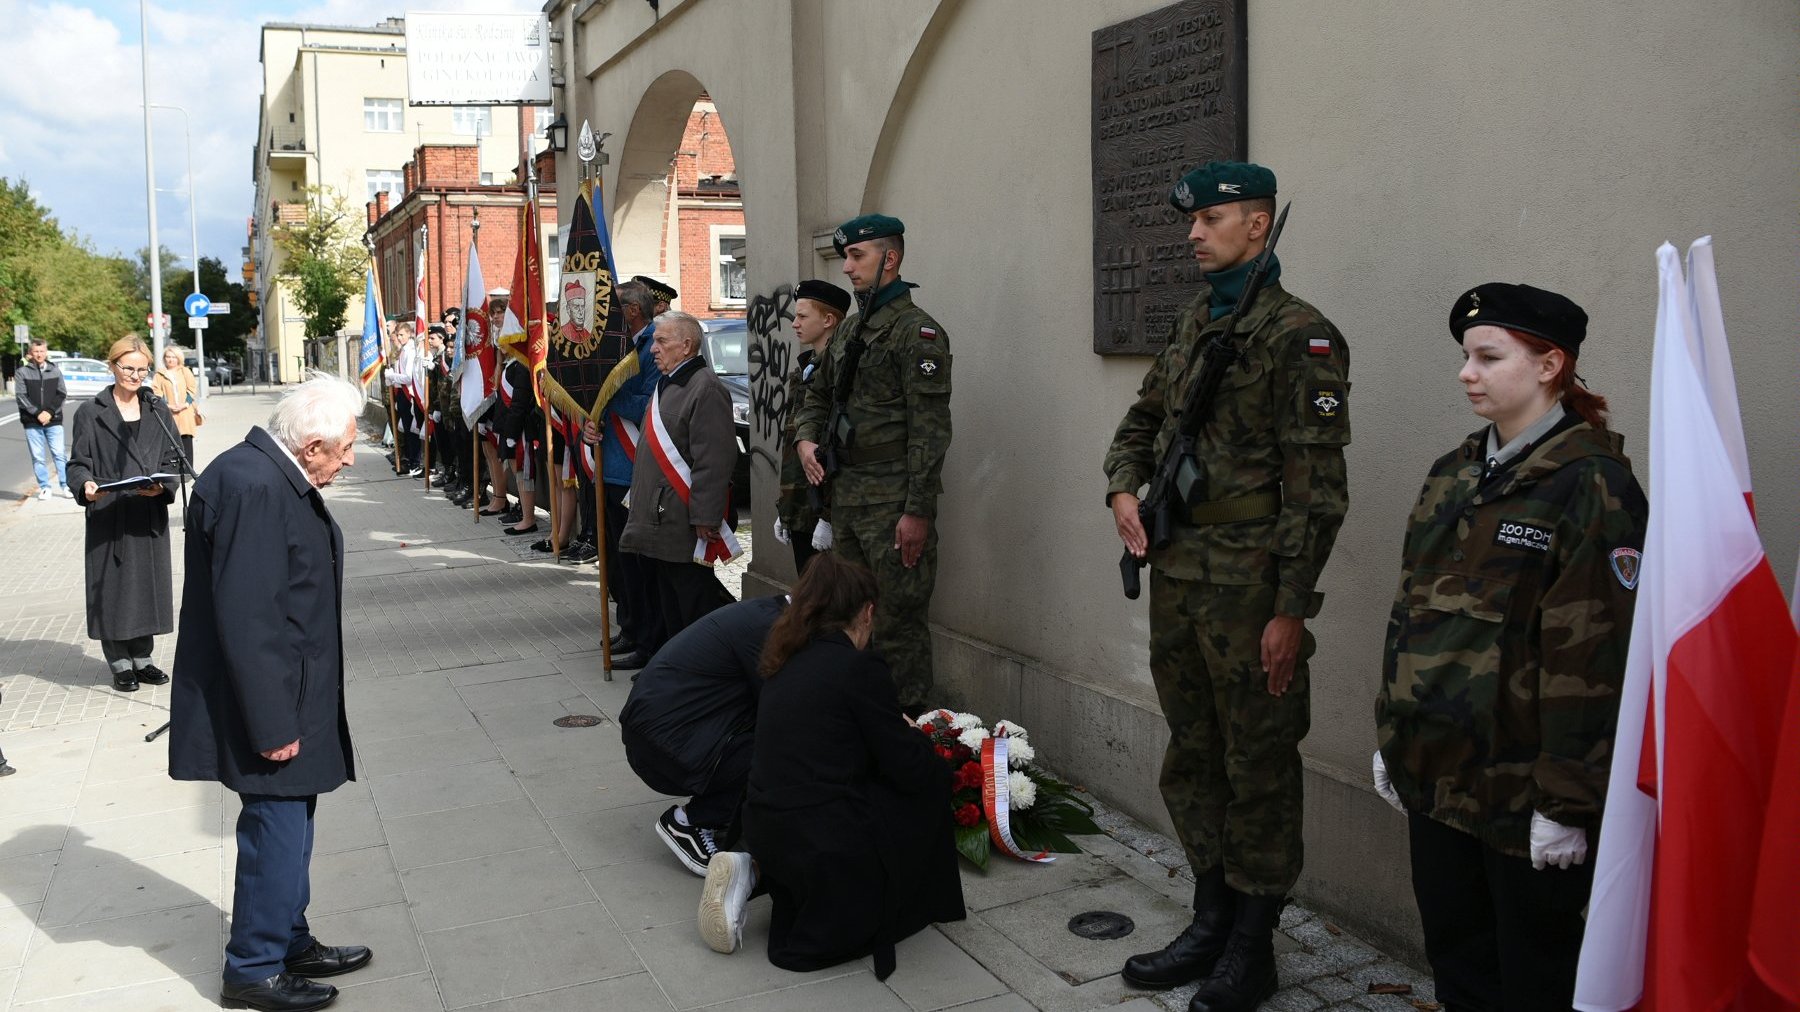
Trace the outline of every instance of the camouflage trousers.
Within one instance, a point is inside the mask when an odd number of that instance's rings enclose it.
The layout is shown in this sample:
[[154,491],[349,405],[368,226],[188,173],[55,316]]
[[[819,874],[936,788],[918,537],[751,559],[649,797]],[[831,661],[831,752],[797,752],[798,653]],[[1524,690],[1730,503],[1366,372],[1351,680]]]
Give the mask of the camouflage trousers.
[[923,552],[915,568],[907,569],[901,564],[899,551],[894,547],[896,526],[903,512],[903,504],[893,503],[862,506],[833,505],[831,516],[834,540],[833,552],[845,559],[868,567],[876,577],[879,595],[870,646],[884,656],[892,671],[900,704],[908,709],[933,702],[930,697],[934,679],[928,616],[937,565],[937,531],[935,521],[931,524]]
[[1152,569],[1150,604],[1150,670],[1171,732],[1159,784],[1168,811],[1194,870],[1199,874],[1223,863],[1228,884],[1251,895],[1284,895],[1294,886],[1302,866],[1303,767],[1297,746],[1310,727],[1308,660],[1316,648],[1311,632],[1304,633],[1292,683],[1283,697],[1271,696],[1261,664],[1261,636],[1274,611],[1274,585],[1232,586],[1176,579]]

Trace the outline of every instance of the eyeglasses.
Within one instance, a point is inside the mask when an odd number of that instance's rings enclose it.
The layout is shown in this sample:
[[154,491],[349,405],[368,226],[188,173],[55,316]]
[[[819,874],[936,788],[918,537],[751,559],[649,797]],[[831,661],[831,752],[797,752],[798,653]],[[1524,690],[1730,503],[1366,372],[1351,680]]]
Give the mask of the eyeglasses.
[[150,367],[134,367],[115,364],[111,367],[122,376],[127,376],[144,377],[149,375],[152,371]]

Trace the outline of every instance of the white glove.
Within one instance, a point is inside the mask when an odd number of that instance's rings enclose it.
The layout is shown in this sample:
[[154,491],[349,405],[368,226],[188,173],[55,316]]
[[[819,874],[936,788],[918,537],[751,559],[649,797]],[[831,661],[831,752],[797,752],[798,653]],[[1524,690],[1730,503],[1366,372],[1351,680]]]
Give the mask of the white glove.
[[1374,752],[1372,763],[1373,781],[1378,794],[1397,811],[1406,814],[1406,810],[1393,786],[1381,752],[1378,750]]
[[774,520],[773,533],[774,539],[779,543],[783,545],[791,545],[790,533],[787,526],[779,517]]
[[816,523],[812,538],[812,547],[818,551],[829,551],[834,544],[832,528],[829,522],[821,520]]
[[1551,864],[1563,869],[1584,863],[1588,850],[1587,835],[1584,829],[1565,826],[1534,812],[1530,827],[1530,853],[1534,869],[1542,870]]

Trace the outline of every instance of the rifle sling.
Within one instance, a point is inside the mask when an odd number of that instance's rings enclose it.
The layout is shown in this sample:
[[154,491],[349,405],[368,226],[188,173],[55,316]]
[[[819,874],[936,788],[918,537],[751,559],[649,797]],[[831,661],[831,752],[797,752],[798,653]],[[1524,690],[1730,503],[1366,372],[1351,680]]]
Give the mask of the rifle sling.
[[1241,497],[1197,503],[1188,513],[1186,519],[1190,525],[1201,526],[1248,521],[1274,516],[1280,511],[1281,497],[1278,490],[1267,490]]

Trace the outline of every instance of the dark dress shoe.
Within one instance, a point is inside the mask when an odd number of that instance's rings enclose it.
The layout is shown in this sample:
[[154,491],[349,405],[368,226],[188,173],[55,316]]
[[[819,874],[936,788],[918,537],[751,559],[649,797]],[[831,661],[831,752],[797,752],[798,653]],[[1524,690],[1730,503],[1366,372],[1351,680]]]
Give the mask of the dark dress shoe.
[[169,680],[169,676],[158,667],[150,665],[136,671],[135,676],[137,681],[142,684],[157,685],[166,684]]
[[541,539],[532,543],[530,547],[532,551],[546,554],[551,553],[554,549],[549,539]]
[[510,536],[519,536],[534,533],[538,530],[538,525],[534,522],[528,527],[520,528],[508,526],[503,529],[504,534]]
[[503,524],[510,525],[516,524],[523,519],[523,515],[521,511],[517,509],[511,509],[501,515],[500,519]]
[[484,507],[479,510],[480,516],[490,517],[503,515],[511,511],[507,508],[497,509],[491,509]]
[[612,666],[614,670],[626,670],[641,669],[649,663],[651,655],[640,649],[634,649],[633,651],[622,656],[615,655],[612,659]]
[[140,686],[134,672],[127,672],[122,674],[116,672],[112,676],[112,683],[115,690],[122,692],[136,692]]
[[224,983],[221,992],[221,1005],[226,1008],[246,1008],[262,1010],[266,1012],[307,1012],[327,1006],[337,997],[339,991],[334,986],[317,983],[304,977],[281,973],[263,980],[242,984]]
[[355,971],[368,964],[372,958],[372,951],[366,946],[327,946],[315,941],[312,946],[300,954],[289,957],[286,961],[287,973],[311,978],[328,977]]
[[609,649],[616,654],[636,651],[635,645],[622,630],[614,633],[608,644]]

